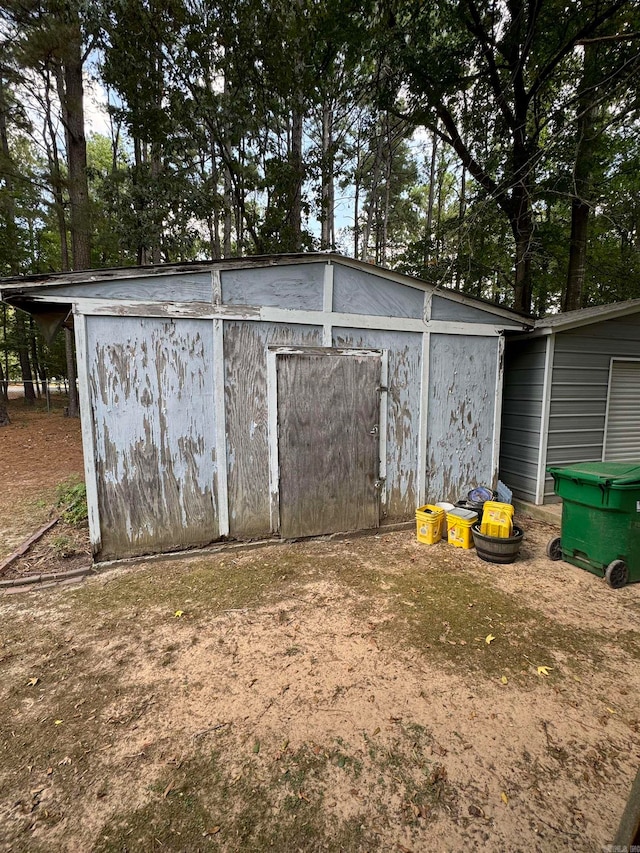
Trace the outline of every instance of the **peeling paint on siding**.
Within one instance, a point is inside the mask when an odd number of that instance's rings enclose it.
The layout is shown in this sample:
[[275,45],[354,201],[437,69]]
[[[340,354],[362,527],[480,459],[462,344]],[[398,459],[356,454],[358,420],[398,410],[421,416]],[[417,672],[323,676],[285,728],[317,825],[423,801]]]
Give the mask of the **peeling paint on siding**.
[[170,321],[157,319],[90,317],[87,322],[91,400],[93,410],[103,557],[139,554],[205,544],[218,536],[215,490],[216,475],[211,323],[193,320]]

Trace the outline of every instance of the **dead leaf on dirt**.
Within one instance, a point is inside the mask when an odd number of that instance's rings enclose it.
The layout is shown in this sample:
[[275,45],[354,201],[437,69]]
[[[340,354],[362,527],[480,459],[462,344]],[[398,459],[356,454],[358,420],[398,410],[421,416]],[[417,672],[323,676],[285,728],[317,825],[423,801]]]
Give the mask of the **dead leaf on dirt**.
[[221,827],[220,825],[216,825],[207,830],[203,833],[203,837],[206,837],[214,835],[220,832]]
[[174,618],[179,618],[183,616],[184,615],[184,611],[180,610],[176,610],[174,614]]
[[260,751],[260,742],[257,740],[256,740],[253,747],[253,752],[254,754],[258,754]]
[[40,679],[37,677],[33,677],[28,680],[27,685],[28,686],[35,686],[39,683]]
[[175,784],[175,780],[172,780],[167,786],[164,791],[163,794],[163,799],[166,799],[171,792],[171,791],[175,790],[176,785]]
[[62,724],[63,722],[63,720],[61,719],[58,719],[54,720],[54,725],[58,726]]
[[490,634],[489,634],[485,637],[485,643],[489,645],[489,644],[497,638],[494,635]]
[[60,766],[67,766],[72,764],[72,759],[68,756],[66,756],[58,762],[59,767]]
[[400,843],[398,843],[397,848],[400,853],[413,853],[413,849],[406,847]]
[[509,798],[505,791],[501,792],[501,799],[502,801],[505,805],[509,803]]
[[540,676],[545,676],[545,677],[549,675],[549,672],[553,669],[550,667],[545,665],[541,665],[537,667],[537,674]]
[[380,727],[375,727],[377,728],[373,731],[372,736],[375,736],[380,733],[381,730]]
[[501,683],[506,685],[507,683],[508,685],[508,680],[506,676],[503,675],[501,678]]
[[609,713],[613,714],[617,714],[617,712],[616,710],[609,707],[606,708],[606,709]]
[[468,812],[471,816],[475,817],[484,818],[485,814],[483,810],[479,807],[475,805],[470,805],[468,808]]

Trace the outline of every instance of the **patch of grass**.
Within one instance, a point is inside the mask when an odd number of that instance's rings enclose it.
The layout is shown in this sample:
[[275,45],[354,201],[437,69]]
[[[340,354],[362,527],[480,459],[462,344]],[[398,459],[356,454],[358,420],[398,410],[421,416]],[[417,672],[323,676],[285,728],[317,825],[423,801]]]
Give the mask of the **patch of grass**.
[[[252,851],[294,850],[339,852],[358,849],[377,850],[379,846],[376,836],[356,817],[340,821],[323,809],[324,785],[331,762],[330,753],[305,747],[294,753],[284,750],[276,760],[255,756],[232,770],[225,751],[218,749],[203,757],[195,756],[183,764],[179,781],[167,776],[152,786],[149,802],[140,808],[114,817],[101,831],[93,850],[97,853],[119,853],[123,850],[149,851],[163,849],[178,851],[207,849],[213,840],[217,849]],[[237,750],[229,745],[231,752],[237,756]]]
[[68,524],[72,526],[78,526],[86,522],[88,516],[86,492],[85,482],[75,477],[69,479],[58,485],[56,489],[56,507],[61,510],[61,518]]

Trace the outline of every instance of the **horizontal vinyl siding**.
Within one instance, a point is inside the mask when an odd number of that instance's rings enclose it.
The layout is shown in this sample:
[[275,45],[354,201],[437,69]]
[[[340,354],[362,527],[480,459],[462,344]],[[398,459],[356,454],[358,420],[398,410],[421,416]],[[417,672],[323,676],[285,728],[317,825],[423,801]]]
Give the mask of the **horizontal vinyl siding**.
[[[640,358],[640,314],[615,320],[611,320],[556,334],[549,423],[549,432],[546,464],[559,466],[602,460],[606,410],[611,357]],[[545,482],[545,501],[554,494],[553,480],[548,475]]]
[[507,341],[505,367],[501,434],[500,479],[512,489],[515,497],[535,502],[537,469],[541,427],[546,339],[535,339],[527,341]]

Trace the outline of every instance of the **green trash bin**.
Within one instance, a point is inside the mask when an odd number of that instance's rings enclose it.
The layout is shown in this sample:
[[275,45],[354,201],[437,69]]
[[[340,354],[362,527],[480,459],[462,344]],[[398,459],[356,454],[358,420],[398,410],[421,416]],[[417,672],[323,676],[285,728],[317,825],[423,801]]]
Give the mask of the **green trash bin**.
[[552,559],[561,559],[605,578],[611,587],[618,588],[630,581],[640,581],[640,462],[610,462],[577,464],[569,467],[550,467],[546,470],[554,477],[555,493],[563,499],[561,536],[550,541],[546,551]]

